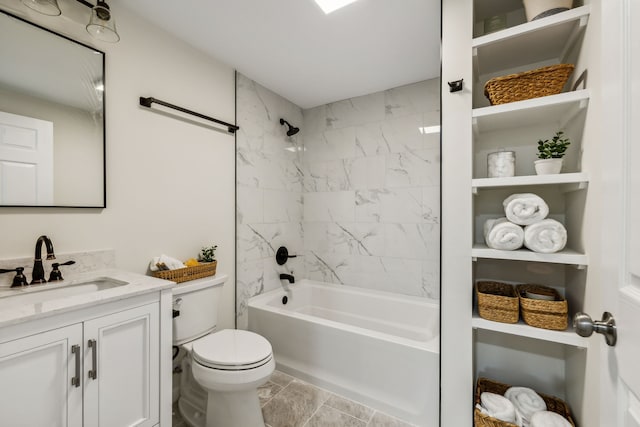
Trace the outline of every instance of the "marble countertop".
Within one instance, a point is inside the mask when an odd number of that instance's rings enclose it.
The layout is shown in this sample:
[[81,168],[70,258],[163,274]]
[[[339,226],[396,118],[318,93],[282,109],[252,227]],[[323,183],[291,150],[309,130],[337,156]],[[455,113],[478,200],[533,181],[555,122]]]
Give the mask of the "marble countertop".
[[[18,288],[0,290],[0,328],[22,322],[55,315],[70,311],[124,299],[148,293],[169,289],[175,286],[174,282],[140,274],[114,269],[107,269],[77,274],[59,283],[48,283]],[[41,290],[50,291],[54,289],[71,287],[82,283],[105,280],[106,279],[113,279],[117,281],[126,282],[126,284],[105,289],[80,294],[49,299],[43,302],[31,303],[18,303],[12,304],[12,296],[21,295],[37,292]]]

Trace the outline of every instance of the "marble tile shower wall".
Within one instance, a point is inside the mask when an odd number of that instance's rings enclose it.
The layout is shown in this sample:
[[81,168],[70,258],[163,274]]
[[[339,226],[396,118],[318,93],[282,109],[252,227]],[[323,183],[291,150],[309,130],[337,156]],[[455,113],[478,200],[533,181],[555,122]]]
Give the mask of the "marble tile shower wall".
[[317,107],[303,112],[304,151],[303,162],[304,178],[303,231],[306,278],[369,288],[411,295],[439,298],[440,169],[439,133],[422,133],[419,128],[439,125],[439,80],[435,79]]
[[242,75],[238,73],[237,88],[237,121],[240,128],[237,134],[236,160],[237,164],[237,257],[236,314],[239,328],[247,329],[247,301],[252,296],[280,287],[279,273],[293,271],[297,279],[304,277],[302,258],[291,259],[285,266],[278,266],[275,261],[275,252],[279,246],[287,246],[291,253],[301,252],[303,248],[302,216],[303,212],[302,196],[303,186],[302,159],[302,132],[292,137],[286,137],[286,128],[280,125],[279,119],[284,118],[296,126],[301,126],[303,121],[302,110],[297,106]]
[[[240,129],[237,135],[237,316],[239,328],[247,328],[247,302],[250,297],[280,287],[279,273],[293,271],[297,279],[305,278],[433,298],[439,298],[440,166],[439,133],[422,134],[418,129],[439,124],[439,80],[431,80],[321,106],[303,111],[292,103],[238,73],[237,90],[237,119]],[[292,259],[283,267],[275,263],[275,252],[280,245],[305,256]],[[302,128],[298,135],[289,138],[278,121],[281,117]]]

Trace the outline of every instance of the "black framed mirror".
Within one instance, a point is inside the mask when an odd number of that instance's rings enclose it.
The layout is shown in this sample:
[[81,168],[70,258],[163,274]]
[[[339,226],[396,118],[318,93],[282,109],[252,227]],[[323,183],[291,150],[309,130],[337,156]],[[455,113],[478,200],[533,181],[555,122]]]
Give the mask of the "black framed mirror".
[[105,54],[99,50],[0,10],[0,104],[0,206],[39,207],[83,207],[102,208],[106,206],[105,150]]

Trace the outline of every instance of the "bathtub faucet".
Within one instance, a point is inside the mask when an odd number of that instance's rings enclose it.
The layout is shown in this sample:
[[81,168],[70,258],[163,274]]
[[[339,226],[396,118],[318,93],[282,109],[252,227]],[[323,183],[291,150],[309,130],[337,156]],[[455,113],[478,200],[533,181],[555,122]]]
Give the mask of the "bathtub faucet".
[[279,277],[281,281],[282,280],[288,280],[290,284],[295,282],[295,280],[294,276],[289,274],[281,273]]

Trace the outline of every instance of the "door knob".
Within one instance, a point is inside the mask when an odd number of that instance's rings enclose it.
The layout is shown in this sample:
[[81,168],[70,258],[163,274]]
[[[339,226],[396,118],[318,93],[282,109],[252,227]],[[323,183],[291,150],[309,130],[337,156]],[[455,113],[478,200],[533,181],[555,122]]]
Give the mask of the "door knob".
[[573,325],[577,334],[584,337],[588,337],[592,335],[593,332],[599,333],[604,335],[606,342],[609,346],[615,346],[617,339],[617,334],[615,321],[613,315],[608,312],[604,312],[601,321],[593,321],[588,314],[579,312],[574,316]]

